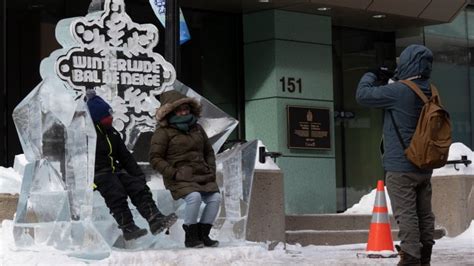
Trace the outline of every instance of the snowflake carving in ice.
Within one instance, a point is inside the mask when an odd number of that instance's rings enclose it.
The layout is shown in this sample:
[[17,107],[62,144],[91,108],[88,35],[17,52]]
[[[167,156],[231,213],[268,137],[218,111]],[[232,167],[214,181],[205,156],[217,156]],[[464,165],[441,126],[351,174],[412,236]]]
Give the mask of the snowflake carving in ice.
[[151,24],[145,24],[141,25],[132,22],[130,18],[125,12],[125,6],[122,0],[109,1],[105,2],[105,11],[99,20],[88,20],[85,18],[78,19],[72,29],[72,34],[77,41],[83,44],[94,48],[96,52],[100,52],[104,55],[111,50],[120,49],[128,56],[134,55],[137,56],[141,53],[146,53],[158,44],[158,33],[155,26]]
[[128,148],[132,150],[140,134],[154,130],[154,113],[159,104],[155,97],[165,89],[173,84],[176,78],[175,68],[159,54],[153,52],[153,48],[157,45],[159,36],[157,28],[151,24],[138,24],[133,22],[125,11],[124,0],[105,0],[104,9],[99,15],[94,13],[71,21],[69,27],[74,43],[65,54],[58,57],[55,66],[55,70],[59,78],[67,83],[69,88],[73,89],[76,94],[76,100],[83,99],[86,89],[95,89],[99,95],[111,104],[114,112],[114,125],[121,133]]

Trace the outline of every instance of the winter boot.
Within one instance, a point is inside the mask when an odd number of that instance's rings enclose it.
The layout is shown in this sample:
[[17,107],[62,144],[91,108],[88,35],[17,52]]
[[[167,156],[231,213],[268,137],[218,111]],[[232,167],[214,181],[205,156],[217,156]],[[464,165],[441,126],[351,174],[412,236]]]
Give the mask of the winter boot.
[[183,224],[183,228],[185,232],[185,246],[189,248],[200,248],[204,247],[204,246],[203,242],[199,239],[199,229],[198,224],[193,224],[187,225]]
[[199,240],[201,240],[207,248],[208,247],[217,247],[219,244],[219,242],[210,238],[209,239],[209,234],[212,227],[212,224],[208,224],[198,223],[199,235]]
[[147,234],[147,230],[145,229],[140,228],[136,226],[133,220],[133,217],[129,209],[124,211],[115,213],[112,213],[112,215],[116,221],[118,225],[118,228],[122,230],[124,239],[128,241],[129,240],[136,239]]
[[416,266],[420,266],[420,259],[417,258],[403,251],[400,246],[397,245],[395,246],[399,254],[400,258],[400,260],[397,265],[400,266],[405,265]]
[[149,222],[150,232],[154,235],[158,234],[172,226],[177,220],[178,217],[173,213],[169,215],[164,216],[161,212],[155,213],[157,214],[152,215],[148,222]]
[[126,241],[136,239],[143,236],[147,234],[147,230],[145,229],[140,228],[137,226],[133,222],[123,226],[119,226],[119,227],[123,232],[123,236]]
[[432,252],[432,245],[424,245],[421,249],[421,257],[420,261],[422,266],[429,266],[430,264]]

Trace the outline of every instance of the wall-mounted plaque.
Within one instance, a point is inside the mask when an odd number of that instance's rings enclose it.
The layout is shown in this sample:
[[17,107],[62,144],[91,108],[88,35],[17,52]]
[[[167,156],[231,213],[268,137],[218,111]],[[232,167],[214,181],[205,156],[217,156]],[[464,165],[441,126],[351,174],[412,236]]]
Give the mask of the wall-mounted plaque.
[[288,142],[287,144],[288,148],[313,149],[331,149],[330,130],[330,110],[326,108],[319,108],[299,106],[287,106],[288,130]]

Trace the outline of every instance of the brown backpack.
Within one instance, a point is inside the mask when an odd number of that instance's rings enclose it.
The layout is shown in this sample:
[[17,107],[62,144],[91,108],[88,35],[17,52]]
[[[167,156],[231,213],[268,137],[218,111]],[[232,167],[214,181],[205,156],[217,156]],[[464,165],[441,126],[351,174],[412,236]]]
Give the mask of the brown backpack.
[[438,92],[435,86],[431,85],[432,97],[429,99],[414,82],[407,80],[401,80],[401,82],[408,86],[423,100],[424,104],[420,114],[416,128],[411,140],[410,144],[407,148],[402,139],[399,131],[395,123],[392,113],[390,112],[398,137],[404,149],[406,157],[414,164],[420,168],[429,170],[441,167],[445,165],[447,161],[450,147],[452,141],[451,136],[451,124],[449,114],[442,106]]

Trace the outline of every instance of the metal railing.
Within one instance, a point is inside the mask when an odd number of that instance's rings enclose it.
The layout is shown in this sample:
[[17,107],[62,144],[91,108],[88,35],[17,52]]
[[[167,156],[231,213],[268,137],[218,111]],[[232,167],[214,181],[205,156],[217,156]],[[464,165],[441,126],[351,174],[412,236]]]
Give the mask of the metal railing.
[[456,167],[456,164],[463,164],[467,167],[468,165],[472,163],[472,161],[468,159],[467,155],[461,155],[461,159],[459,160],[450,160],[445,164],[453,164],[454,169],[458,171],[460,170]]

